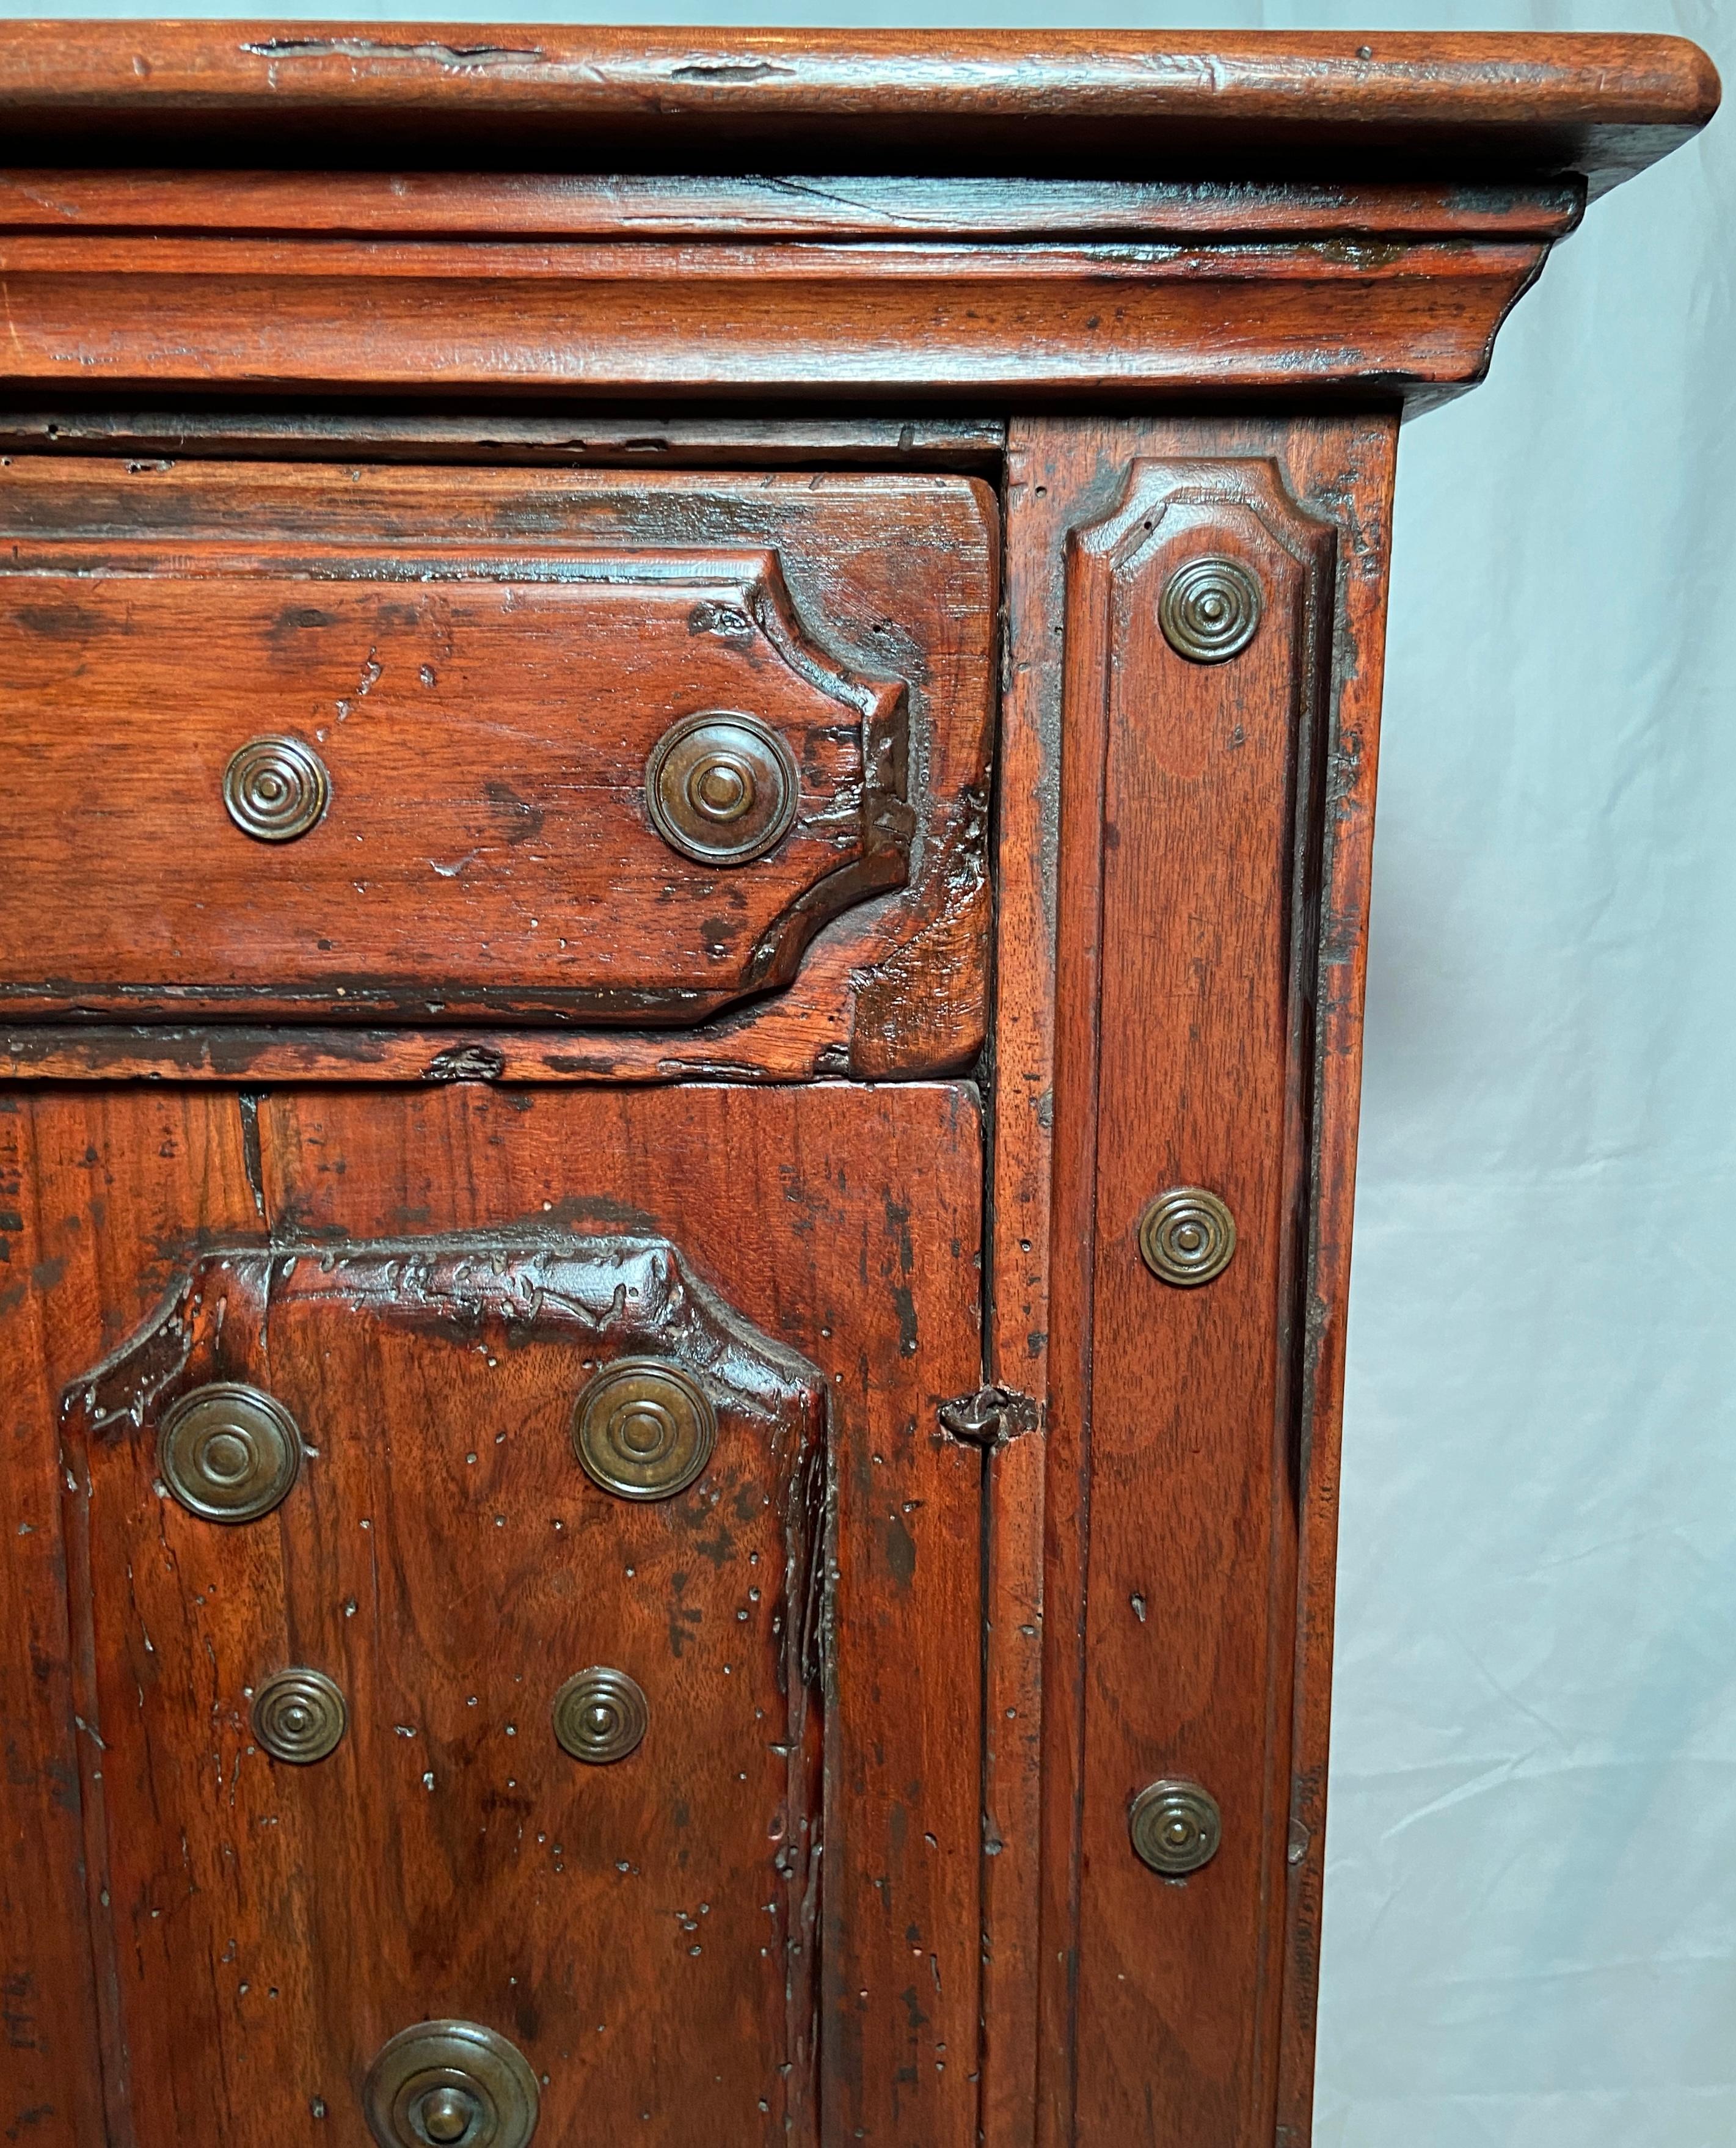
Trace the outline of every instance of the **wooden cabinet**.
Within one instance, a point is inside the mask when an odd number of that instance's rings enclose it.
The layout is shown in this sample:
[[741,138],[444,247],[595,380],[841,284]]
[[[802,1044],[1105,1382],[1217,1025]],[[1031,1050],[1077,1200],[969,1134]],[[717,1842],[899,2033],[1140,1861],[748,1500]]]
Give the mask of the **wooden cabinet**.
[[529,2140],[945,2148],[1297,2148],[1307,2137],[1324,1810],[1337,1444],[1390,500],[1401,414],[1478,379],[1498,324],[1585,203],[1708,118],[1717,84],[1695,48],[1670,39],[873,39],[563,33],[457,48],[443,32],[0,25],[0,2128],[41,2148],[519,2148]]

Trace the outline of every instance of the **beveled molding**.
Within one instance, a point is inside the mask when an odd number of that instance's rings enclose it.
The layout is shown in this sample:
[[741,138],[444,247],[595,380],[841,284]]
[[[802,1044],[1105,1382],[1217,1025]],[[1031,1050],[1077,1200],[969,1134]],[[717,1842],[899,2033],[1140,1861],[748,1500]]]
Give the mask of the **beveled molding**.
[[0,173],[0,272],[8,312],[6,376],[15,394],[311,394],[865,400],[901,397],[995,408],[1150,394],[1327,396],[1372,389],[1411,402],[1438,399],[1483,377],[1500,323],[1583,209],[1583,178],[1479,186],[808,178],[753,180],[394,178],[386,174],[36,173]]
[[58,404],[50,406],[0,405],[0,454],[17,453],[243,460],[484,464],[499,468],[576,467],[700,469],[938,469],[998,478],[1006,444],[1005,420],[975,418],[839,417],[813,412],[796,420],[737,414],[712,417],[605,411],[523,414],[381,411],[374,409],[107,409]]
[[91,20],[0,24],[0,117],[20,162],[181,161],[193,133],[203,161],[449,168],[452,158],[496,168],[571,168],[577,141],[595,169],[781,172],[815,168],[816,149],[839,169],[1006,173],[1117,169],[1124,176],[1274,170],[1298,178],[1331,166],[1473,181],[1581,172],[1598,193],[1668,153],[1712,116],[1719,84],[1707,55],[1678,37],[1337,31],[785,29],[349,23]]
[[[1150,397],[1437,399],[1482,378],[1498,325],[1586,200],[1685,140],[1717,107],[1717,73],[1693,44],[1673,38],[1200,33],[691,31],[162,23],[0,24],[0,121],[18,170],[0,175],[0,276],[7,310],[6,375],[16,394],[483,396],[971,404],[976,414]],[[200,168],[161,171],[192,134]]]

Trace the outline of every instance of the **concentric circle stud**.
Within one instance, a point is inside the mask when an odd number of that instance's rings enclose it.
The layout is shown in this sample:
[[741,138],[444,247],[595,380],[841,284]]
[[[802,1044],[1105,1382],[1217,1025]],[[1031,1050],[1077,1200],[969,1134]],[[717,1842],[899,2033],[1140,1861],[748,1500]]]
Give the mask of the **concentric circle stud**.
[[649,1704],[642,1688],[626,1673],[605,1666],[592,1666],[565,1681],[555,1695],[551,1712],[556,1741],[570,1757],[590,1764],[607,1764],[625,1758],[640,1746],[649,1726]]
[[793,755],[783,740],[755,717],[731,711],[707,711],[679,721],[660,739],[647,763],[646,800],[652,823],[670,847],[699,862],[722,866],[745,863],[765,855],[783,841],[794,822],[799,799],[799,774]]
[[710,1399],[695,1380],[680,1369],[655,1359],[621,1359],[600,1371],[582,1391],[574,1408],[573,1439],[579,1461],[597,1483],[621,1498],[652,1501],[674,1496],[695,1482],[710,1458],[716,1435],[716,1416]]
[[1166,639],[1178,655],[1195,664],[1217,664],[1236,656],[1249,645],[1258,629],[1263,610],[1263,594],[1257,576],[1239,560],[1222,555],[1202,555],[1177,566],[1166,585],[1160,600],[1159,622]]
[[258,1744],[276,1759],[295,1764],[309,1764],[327,1758],[340,1744],[347,1726],[347,1709],[342,1690],[332,1679],[317,1669],[295,1666],[273,1674],[258,1687],[252,1707],[252,1726]]
[[467,2020],[445,2020],[420,2023],[393,2036],[375,2057],[364,2085],[363,2105],[368,2125],[380,2148],[526,2148],[536,2129],[540,2100],[537,2076],[520,2050],[495,2030]]
[[1195,1287],[1212,1281],[1227,1268],[1236,1249],[1237,1234],[1233,1216],[1222,1197],[1207,1189],[1192,1186],[1169,1188],[1148,1203],[1139,1225],[1138,1241],[1141,1255],[1150,1271],[1162,1281],[1178,1287]]
[[242,1523],[258,1518],[274,1509],[294,1484],[303,1452],[297,1427],[288,1411],[271,1395],[239,1383],[213,1383],[194,1389],[172,1405],[162,1418],[158,1443],[158,1469],[169,1492],[184,1508],[204,1520]]
[[309,832],[324,816],[331,799],[329,775],[318,753],[299,739],[286,734],[257,737],[238,749],[228,762],[223,780],[224,803],[232,820],[243,832],[260,841],[277,843],[289,841]]
[[1147,1785],[1134,1799],[1129,1813],[1129,1832],[1133,1849],[1144,1864],[1162,1876],[1178,1879],[1201,1869],[1217,1854],[1222,1838],[1222,1817],[1216,1800],[1200,1784],[1184,1779],[1166,1779]]

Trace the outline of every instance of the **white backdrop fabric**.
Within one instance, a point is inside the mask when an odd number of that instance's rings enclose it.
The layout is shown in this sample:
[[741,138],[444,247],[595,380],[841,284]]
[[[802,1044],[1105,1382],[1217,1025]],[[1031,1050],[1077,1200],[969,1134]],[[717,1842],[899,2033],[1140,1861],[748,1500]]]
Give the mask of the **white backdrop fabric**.
[[[1503,332],[1488,384],[1406,429],[1401,456],[1372,939],[1346,1443],[1316,2148],[1729,2148],[1736,2140],[1736,109],[1686,150],[1596,207]],[[256,0],[258,14],[618,23],[1656,30],[1692,35],[1736,78],[1736,0],[1499,0],[1499,4],[1257,6],[678,4],[313,7]],[[213,13],[197,7],[78,8],[60,13]]]

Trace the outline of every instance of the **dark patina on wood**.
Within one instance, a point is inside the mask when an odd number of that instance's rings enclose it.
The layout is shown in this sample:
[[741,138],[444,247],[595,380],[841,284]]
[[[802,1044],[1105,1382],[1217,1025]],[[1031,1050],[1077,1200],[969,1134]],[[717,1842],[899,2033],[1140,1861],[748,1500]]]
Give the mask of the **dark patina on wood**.
[[[820,1844],[819,1647],[826,1382],[819,1370],[744,1322],[655,1238],[474,1235],[316,1247],[212,1249],[184,1276],[150,1326],[68,1390],[62,1411],[74,1549],[73,1628],[95,1679],[78,1709],[102,1739],[84,1742],[100,1985],[129,2075],[112,2087],[112,2123],[140,2141],[281,2140],[283,2108],[339,2103],[389,2035],[423,2015],[494,2010],[549,2083],[543,2115],[555,2126],[637,2124],[646,2040],[655,2043],[664,2091],[736,2138],[813,2140]],[[685,1496],[647,1505],[612,1498],[580,1475],[569,1434],[574,1401],[597,1369],[646,1358],[700,1383],[718,1422],[710,1464]],[[270,1394],[300,1428],[300,1477],[267,1518],[226,1527],[185,1512],[158,1480],[158,1433],[176,1404],[219,1382]],[[549,1717],[564,1680],[587,1664],[622,1665],[650,1703],[643,1743],[606,1774],[580,1770],[560,1749]],[[330,1756],[288,1775],[261,1748],[254,1690],[286,1664],[315,1665],[342,1690],[349,1724]],[[228,2086],[241,2076],[271,2082],[253,2135]],[[188,1985],[183,1965],[228,1953],[236,1977]]]
[[1718,99],[1705,56],[1679,39],[641,31],[100,23],[0,25],[0,680],[13,749],[0,797],[0,1538],[1,2127],[45,2148],[463,2139],[492,2080],[507,2130],[729,2148],[1300,2148],[1308,2137],[1323,1854],[1338,1435],[1392,479],[1400,417],[1481,378],[1503,319],[1595,195],[1687,138]]
[[[0,663],[10,705],[0,832],[11,869],[0,886],[0,1001],[13,1018],[93,1014],[546,1025],[665,1032],[563,1048],[575,1068],[619,1077],[740,1064],[770,1075],[926,1071],[970,1061],[981,1042],[988,898],[985,815],[995,576],[993,503],[978,482],[936,475],[620,479],[600,474],[350,472],[340,487],[301,467],[183,464],[143,470],[35,455],[0,469],[0,524],[12,537],[0,586]],[[793,825],[767,853],[736,864],[682,855],[659,829],[650,795],[652,754],[672,727],[711,715],[744,717],[773,735],[790,769]],[[263,733],[320,756],[330,804],[299,840],[263,845],[234,826],[222,791],[229,757]],[[845,927],[805,964],[810,942],[835,920]],[[352,1070],[369,1063],[363,1044],[338,1051]]]
[[1090,168],[1110,162],[1154,169],[1301,169],[1359,161],[1466,179],[1579,170],[1600,187],[1626,177],[1687,138],[1716,108],[1717,78],[1704,54],[1685,39],[1655,37],[1330,32],[1202,33],[737,30],[708,39],[683,29],[269,23],[13,23],[0,33],[0,103],[20,155],[182,160],[188,152],[344,166],[428,154],[570,168],[580,138],[591,167],[666,169],[678,144],[684,168],[810,170],[816,148],[865,172]]

